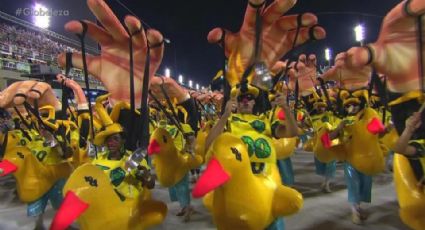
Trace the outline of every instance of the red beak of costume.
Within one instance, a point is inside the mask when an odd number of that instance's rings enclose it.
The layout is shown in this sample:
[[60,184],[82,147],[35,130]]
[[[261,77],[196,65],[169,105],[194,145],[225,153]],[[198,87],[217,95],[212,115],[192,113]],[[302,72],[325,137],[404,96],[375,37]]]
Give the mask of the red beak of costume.
[[11,173],[13,173],[17,170],[17,166],[15,165],[11,162],[5,159],[4,160],[0,162],[0,176],[5,176]]
[[385,128],[383,124],[379,119],[375,117],[368,123],[367,128],[370,133],[375,135],[381,133],[385,131]]
[[323,145],[326,149],[329,149],[331,146],[331,142],[330,138],[329,133],[324,133],[321,137],[321,141]]
[[193,197],[198,198],[203,196],[209,192],[212,191],[222,185],[226,183],[231,177],[223,168],[219,162],[218,160],[213,157],[208,164],[207,168],[201,176],[193,189],[192,193]]
[[79,199],[77,195],[75,195],[72,191],[68,191],[64,199],[53,220],[51,225],[50,230],[64,230],[68,228],[89,206],[90,205],[86,203]]
[[154,139],[155,140],[152,140],[148,147],[148,155],[158,154],[160,152],[161,148],[158,142]]

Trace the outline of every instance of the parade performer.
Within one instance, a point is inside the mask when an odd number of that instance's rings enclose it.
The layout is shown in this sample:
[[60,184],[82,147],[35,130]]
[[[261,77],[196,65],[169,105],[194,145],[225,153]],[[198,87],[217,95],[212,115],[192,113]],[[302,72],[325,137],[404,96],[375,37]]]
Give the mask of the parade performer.
[[[403,204],[400,211],[400,215],[404,221],[406,221],[413,229],[421,229],[425,224],[421,211],[425,204],[424,196],[425,186],[425,157],[424,150],[425,143],[424,139],[415,139],[415,132],[422,124],[422,111],[416,112],[410,117],[406,121],[405,129],[398,140],[395,146],[394,151],[401,154],[396,154],[395,169],[395,175],[396,187],[400,204]],[[421,168],[416,168],[410,169],[408,166],[409,163],[408,159],[418,159],[421,165]],[[417,195],[412,197],[410,194],[413,190]],[[408,181],[408,187],[402,186]]]
[[[169,187],[169,192],[171,201],[179,201],[182,210],[176,216],[182,216],[185,222],[189,221],[194,209],[190,205],[189,175],[187,170],[199,167],[203,163],[203,158],[198,155],[194,155],[194,148],[196,133],[198,129],[199,117],[198,111],[195,106],[195,101],[189,94],[187,90],[170,78],[153,77],[150,87],[151,92],[150,95],[162,109],[162,115],[158,125],[158,129],[152,133],[148,154],[152,157],[152,163],[155,168],[160,183],[164,186]],[[172,141],[164,142],[164,138],[160,139],[162,131],[167,131]],[[158,104],[161,99],[165,100],[166,107]],[[179,114],[179,106],[181,110]]]
[[[254,102],[261,91],[248,83],[253,82],[266,91],[270,90],[270,83],[271,79],[269,70],[291,49],[311,39],[321,39],[325,37],[325,30],[319,26],[314,26],[317,22],[317,18],[312,14],[280,16],[294,6],[294,2],[288,1],[274,1],[265,8],[263,0],[249,1],[246,11],[245,18],[239,33],[235,33],[219,28],[213,29],[208,36],[209,42],[221,44],[225,55],[228,59],[225,79],[232,89],[233,99],[226,104],[226,108],[217,124],[210,130],[206,142],[206,148],[211,154],[207,156],[207,161],[219,153],[208,148],[220,139],[219,135],[223,132],[228,118],[232,135],[239,137],[248,147],[247,149],[250,154],[251,172],[247,172],[245,167],[239,174],[235,170],[233,177],[245,175],[249,178],[258,178],[261,182],[263,175],[272,177],[278,188],[284,188],[287,194],[281,193],[282,197],[290,198],[293,209],[286,214],[292,213],[299,209],[301,200],[300,193],[282,186],[276,166],[276,155],[270,139],[273,135],[278,138],[295,136],[297,132],[295,120],[291,119],[286,125],[277,125],[272,127],[264,114],[267,108],[267,100],[262,92],[258,102]],[[265,215],[266,221],[254,217],[249,223],[261,225],[243,225],[238,217],[243,213],[252,211],[257,208],[254,204],[251,209],[243,208],[239,205],[232,209],[242,213],[229,213],[224,207],[231,207],[239,199],[229,192],[222,196],[218,195],[222,191],[215,191],[204,199],[210,198],[214,199],[214,204],[223,204],[223,206],[216,205],[212,207],[214,219],[219,228],[234,228],[242,228],[261,229],[269,227],[279,229],[284,228],[271,223],[278,222],[283,213],[275,215]],[[290,114],[284,98],[280,97],[279,105],[285,106],[285,113]],[[197,185],[200,189],[207,179],[201,180],[206,173],[198,181]],[[238,152],[247,150],[237,149],[237,151],[233,151],[237,161],[239,157]],[[231,95],[229,90],[224,96],[226,102]],[[232,115],[231,110],[238,107],[238,113]],[[205,191],[198,194],[195,188],[193,194],[205,195]],[[265,207],[270,211],[270,203],[266,203]],[[231,220],[234,215],[233,225],[225,220]],[[211,191],[219,185],[216,185],[206,190]],[[214,164],[215,160],[211,160],[209,164]],[[235,184],[228,182],[229,187]],[[261,44],[273,44],[273,46]],[[261,77],[256,73],[262,73]],[[220,180],[220,184],[225,182]]]
[[[322,147],[320,137],[320,130],[325,129],[328,125],[332,130],[332,126],[339,123],[336,117],[330,109],[335,108],[333,107],[329,108],[329,104],[325,103],[328,99],[323,96],[321,97],[315,92],[313,93],[315,100],[313,106],[313,110],[310,114],[314,131],[314,144],[313,151],[315,154],[314,161],[316,169],[316,174],[324,177],[324,181],[321,186],[322,191],[328,193],[332,192],[330,185],[331,179],[335,177],[336,169],[336,162],[335,155],[328,150],[327,151]],[[335,100],[331,101],[331,106],[334,104]]]
[[[43,223],[43,215],[48,201],[50,200],[54,209],[58,208],[62,201],[62,188],[66,179],[73,169],[71,162],[67,160],[72,155],[72,151],[69,147],[69,139],[65,138],[59,134],[58,129],[70,131],[70,126],[64,127],[69,123],[61,121],[55,119],[54,113],[56,108],[60,108],[59,103],[51,87],[47,83],[32,81],[24,81],[14,83],[0,93],[1,100],[0,105],[3,108],[15,108],[19,121],[15,128],[20,129],[12,132],[12,130],[2,134],[3,146],[5,150],[1,168],[3,168],[5,164],[14,165],[15,169],[7,173],[13,173],[17,183],[17,189],[20,200],[28,204],[27,215],[37,217],[35,227],[40,229],[44,228]],[[40,110],[36,107],[34,108],[30,103],[36,102],[40,106]],[[40,115],[47,114],[44,118]],[[24,110],[27,114],[21,114]],[[20,125],[21,121],[24,125]],[[5,175],[5,171],[1,174]]]
[[[175,185],[169,188],[169,192],[171,201],[179,201],[181,209],[176,215],[179,216],[184,216],[184,221],[189,221],[192,213],[193,213],[193,207],[191,207],[190,202],[189,174],[186,174],[182,179],[182,180]],[[186,153],[192,155],[194,154],[194,148],[195,138],[194,131],[190,127],[190,126],[186,124],[182,124],[183,133],[178,134],[173,137],[174,143],[177,147],[176,143],[179,139],[183,138],[184,145],[182,149],[177,148],[178,152]],[[191,173],[194,169],[191,169]]]
[[[131,152],[125,149],[123,135],[123,127],[110,118],[117,119],[119,116],[114,108],[109,116],[103,104],[109,95],[104,95],[97,98],[95,108],[96,113],[102,125],[100,131],[96,133],[93,143],[98,146],[105,146],[104,151],[97,153],[97,157],[90,163],[81,166],[75,170],[68,180],[64,188],[66,195],[64,203],[57,213],[52,223],[52,229],[65,229],[75,218],[83,229],[96,229],[102,226],[113,228],[113,226],[129,229],[138,228],[144,229],[162,222],[165,217],[167,210],[166,205],[162,202],[151,200],[149,189],[153,188],[155,184],[154,177],[150,174],[150,169],[142,153],[137,151]],[[100,219],[96,217],[100,213],[109,213]],[[82,209],[74,208],[79,204]],[[113,206],[115,211],[110,212]]]
[[[372,174],[373,175],[384,170],[384,158],[377,134],[378,133],[372,133],[366,128],[371,126],[375,121],[379,122],[377,113],[373,110],[367,107],[367,91],[361,89],[351,93],[342,89],[340,93],[341,97],[346,114],[346,116],[339,124],[337,128],[330,132],[329,137],[330,140],[339,139],[346,150],[346,162],[344,168],[345,176],[348,189],[348,200],[352,206],[352,222],[356,224],[362,224],[367,217],[364,213],[360,206],[362,202],[371,203]],[[354,137],[357,135],[364,135],[364,139]],[[362,146],[361,150],[359,146]]]
[[[249,84],[245,90],[238,88],[234,88],[231,93],[232,98],[226,106],[226,111],[214,127],[211,129],[206,141],[206,148],[208,149],[211,142],[220,136],[224,129],[227,122],[229,126],[226,132],[230,132],[233,136],[238,138],[245,144],[247,149],[242,151],[247,151],[247,156],[242,155],[242,159],[249,155],[249,160],[251,167],[250,172],[240,172],[241,176],[245,174],[263,179],[268,178],[273,181],[278,187],[282,186],[276,163],[276,154],[271,137],[279,138],[286,137],[293,137],[297,134],[295,119],[292,117],[283,125],[278,122],[271,124],[266,113],[261,113],[257,115],[252,112],[256,110],[255,105],[261,105],[261,102],[254,102],[258,99],[259,90]],[[292,204],[298,207],[289,212],[292,213],[298,209],[301,201],[301,195],[295,190],[285,187],[284,189],[288,193],[281,196],[287,196]],[[269,229],[284,229],[283,220],[275,216],[276,219],[262,227]],[[288,114],[290,114],[289,109],[286,104],[286,100],[284,96],[279,95],[275,102]],[[219,202],[231,202],[226,205],[231,205],[233,199],[238,199],[230,197]],[[207,155],[207,159],[212,159],[217,150],[210,150],[211,155]],[[222,218],[217,215],[220,210],[213,209],[214,218]],[[202,186],[202,177],[207,177],[206,175],[201,176],[197,186]],[[225,226],[226,222],[220,223],[217,222],[218,226]],[[209,195],[214,197],[210,199],[221,199],[211,194]],[[235,108],[238,113],[231,113]],[[224,145],[228,147],[235,145]],[[236,160],[239,154],[236,153]],[[246,210],[239,210],[245,213]],[[255,219],[252,219],[253,223],[255,223]],[[251,228],[254,226],[245,226]]]
[[[283,138],[279,139],[273,138],[273,143],[276,150],[277,164],[282,181],[282,184],[289,186],[292,186],[294,183],[294,175],[292,163],[291,158],[290,158],[294,151],[296,146],[296,137],[291,138]],[[286,115],[283,109],[279,108],[279,105],[276,104],[276,94],[269,94],[269,100],[272,106],[272,109],[269,113],[269,118],[271,123],[274,124],[278,120],[283,126],[286,119]]]
[[[353,47],[347,51],[347,65],[356,68],[368,65],[373,66],[376,71],[386,76],[389,93],[389,104],[394,124],[398,134],[401,135],[405,129],[405,120],[420,108],[424,92],[422,84],[424,64],[419,60],[422,60],[424,43],[423,36],[424,24],[419,22],[425,12],[425,2],[418,0],[403,1],[390,10],[383,20],[380,33],[376,42],[363,47]],[[412,184],[416,184],[421,178],[410,176],[418,174],[407,174],[411,177],[403,177],[403,172],[412,170],[420,173],[422,167],[418,158],[411,158],[408,160],[409,164],[405,164],[402,157],[395,157],[394,170],[395,178],[410,178],[408,179],[396,179],[396,186],[400,209],[400,215],[404,223],[413,228],[418,229],[423,229],[425,225],[419,223],[422,217],[417,217],[415,213],[420,213],[424,206],[411,206],[410,200],[415,199],[424,200],[416,195],[415,190],[409,189]],[[416,140],[422,138],[421,133],[425,132],[424,123],[416,130],[417,136],[412,138]],[[402,191],[411,191],[404,193]],[[423,190],[420,194],[424,194]]]

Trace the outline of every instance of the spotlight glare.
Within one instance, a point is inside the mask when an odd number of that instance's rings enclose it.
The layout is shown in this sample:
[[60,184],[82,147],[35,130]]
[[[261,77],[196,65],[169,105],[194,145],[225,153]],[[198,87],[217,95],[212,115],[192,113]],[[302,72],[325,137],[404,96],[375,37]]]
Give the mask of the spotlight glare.
[[178,80],[180,84],[183,84],[183,76],[181,74],[178,76]]
[[364,41],[365,35],[365,29],[363,25],[360,24],[358,25],[354,28],[356,40],[357,42],[361,42]]
[[165,77],[169,78],[171,74],[171,70],[168,68],[166,68],[165,71]]
[[33,24],[38,27],[41,28],[45,29],[49,27],[50,25],[50,16],[48,16],[49,14],[47,7],[39,3],[35,3],[32,10],[34,15],[33,18]]
[[326,61],[330,61],[332,57],[331,50],[328,48],[326,48],[325,51],[325,59]]

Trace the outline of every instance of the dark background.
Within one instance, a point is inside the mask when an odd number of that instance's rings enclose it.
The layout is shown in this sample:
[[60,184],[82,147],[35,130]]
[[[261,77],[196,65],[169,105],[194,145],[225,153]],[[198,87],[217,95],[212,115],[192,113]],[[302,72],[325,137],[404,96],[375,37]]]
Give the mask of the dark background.
[[[248,0],[187,0],[183,1],[167,0],[119,0],[150,26],[159,30],[172,42],[166,45],[164,59],[159,71],[162,75],[165,68],[169,66],[173,77],[177,78],[178,74],[183,74],[186,80],[191,79],[205,86],[209,83],[211,79],[221,67],[222,59],[222,51],[218,46],[209,44],[206,38],[209,31],[215,27],[223,27],[235,32],[239,30]],[[299,0],[295,7],[286,14],[306,12],[312,12],[318,14],[319,22],[327,31],[327,36],[325,40],[312,43],[297,49],[294,55],[302,52],[307,53],[314,53],[318,56],[319,62],[324,62],[324,49],[329,46],[333,51],[333,57],[337,53],[356,45],[353,29],[358,23],[363,23],[366,27],[366,43],[376,40],[382,20],[386,13],[397,4],[400,0]],[[84,19],[95,20],[84,0],[39,0],[47,8],[69,10],[69,16],[55,17],[51,18],[51,30],[73,38],[76,36],[64,31],[63,26],[67,21],[74,19]],[[34,4],[34,1],[24,0],[2,0],[0,10],[14,16],[17,8],[24,8]],[[116,0],[106,0],[120,20],[129,12]],[[29,20],[22,15],[18,18]],[[97,47],[92,41],[91,46]]]

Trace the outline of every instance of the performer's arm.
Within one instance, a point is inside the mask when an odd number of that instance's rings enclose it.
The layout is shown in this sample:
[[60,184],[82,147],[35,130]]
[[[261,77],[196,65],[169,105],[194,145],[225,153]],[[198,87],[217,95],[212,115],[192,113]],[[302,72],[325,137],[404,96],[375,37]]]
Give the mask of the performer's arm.
[[227,121],[231,114],[232,110],[236,109],[236,102],[234,98],[233,98],[227,102],[225,109],[225,111],[222,116],[216,124],[210,131],[206,139],[205,146],[205,150],[208,150],[211,145],[216,138],[222,133],[227,123]]
[[[298,135],[298,128],[297,123],[294,117],[295,116],[286,116],[287,118],[284,125],[282,124],[279,125],[275,128],[274,133],[275,137],[279,139],[280,138],[287,138],[294,137]],[[289,108],[286,103],[286,98],[284,98],[282,103],[280,103],[280,107],[283,109],[285,114],[292,114]]]
[[406,120],[406,126],[403,132],[396,143],[396,144],[393,150],[398,153],[408,156],[413,156],[419,153],[418,148],[413,145],[409,144],[409,142],[416,129],[420,127],[421,123],[421,113],[417,112],[410,117]]

